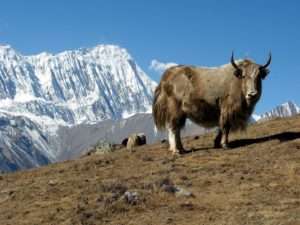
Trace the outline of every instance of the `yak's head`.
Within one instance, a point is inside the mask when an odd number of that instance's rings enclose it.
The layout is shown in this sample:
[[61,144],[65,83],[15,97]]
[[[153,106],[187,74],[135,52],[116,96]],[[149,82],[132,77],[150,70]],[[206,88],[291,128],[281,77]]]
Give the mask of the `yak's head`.
[[263,79],[268,75],[269,71],[267,67],[270,65],[271,61],[271,53],[269,54],[269,58],[266,64],[265,65],[261,65],[257,64],[250,60],[244,60],[236,64],[235,62],[233,52],[231,58],[231,63],[235,70],[234,75],[240,79],[241,79],[242,85],[242,91],[248,105],[251,105],[256,103],[259,99],[261,95],[262,84],[262,79]]

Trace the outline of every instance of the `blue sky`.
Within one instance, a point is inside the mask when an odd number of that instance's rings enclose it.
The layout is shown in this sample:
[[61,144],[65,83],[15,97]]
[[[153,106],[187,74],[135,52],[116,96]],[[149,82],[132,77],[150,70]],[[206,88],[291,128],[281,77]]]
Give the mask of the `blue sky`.
[[150,1],[136,0],[127,1],[119,0],[87,0],[83,1],[69,0],[53,0],[49,1],[31,0],[9,0],[0,2],[1,11],[0,16],[0,44],[9,44],[21,53],[26,55],[38,53],[44,51],[55,53],[69,49],[74,49],[82,47],[91,47],[97,44],[117,44],[127,49],[144,71],[158,82],[160,74],[148,67],[153,59],[166,63],[171,62],[199,65],[214,66],[228,63],[232,49],[238,58],[249,57],[261,64],[265,62],[269,51],[272,50],[273,58],[270,74],[264,82],[263,96],[256,108],[256,112],[260,113],[269,110],[274,106],[291,99],[300,104],[300,1],[260,0],[245,1],[231,0],[224,1],[210,0],[205,1],[189,0],[182,1],[170,0],[154,0]]

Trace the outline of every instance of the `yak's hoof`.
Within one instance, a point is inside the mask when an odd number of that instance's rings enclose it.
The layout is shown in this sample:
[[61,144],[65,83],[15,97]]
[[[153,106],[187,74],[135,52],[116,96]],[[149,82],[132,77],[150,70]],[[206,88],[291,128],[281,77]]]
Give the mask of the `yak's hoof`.
[[178,154],[182,154],[180,155],[185,154],[186,154],[190,152],[190,151],[187,150],[183,148],[183,149],[178,150],[181,152]]
[[188,152],[184,149],[170,149],[170,151],[171,151],[173,155],[181,155],[186,153]]
[[224,149],[230,149],[229,145],[227,143],[223,143],[222,145],[221,143],[221,147]]

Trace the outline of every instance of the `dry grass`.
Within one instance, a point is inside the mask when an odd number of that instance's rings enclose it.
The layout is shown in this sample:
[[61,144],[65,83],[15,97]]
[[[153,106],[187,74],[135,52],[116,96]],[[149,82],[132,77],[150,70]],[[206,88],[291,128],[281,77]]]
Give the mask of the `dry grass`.
[[[87,156],[77,160],[54,164],[42,168],[0,176],[0,224],[26,224],[30,225],[51,224],[136,224],[140,225],[179,224],[213,224],[217,225],[252,224],[280,224],[293,225],[300,224],[300,116],[283,120],[275,120],[250,126],[247,132],[235,134],[231,137],[233,149],[224,151],[212,148],[213,134],[202,135],[197,139],[190,137],[183,140],[186,147],[194,149],[191,153],[178,157],[173,157],[166,149],[165,144],[159,144],[144,146],[131,153],[125,150],[121,150],[110,154]],[[192,196],[178,196],[173,187],[179,187],[192,193]],[[126,197],[126,193],[137,193],[137,197],[131,200]]]

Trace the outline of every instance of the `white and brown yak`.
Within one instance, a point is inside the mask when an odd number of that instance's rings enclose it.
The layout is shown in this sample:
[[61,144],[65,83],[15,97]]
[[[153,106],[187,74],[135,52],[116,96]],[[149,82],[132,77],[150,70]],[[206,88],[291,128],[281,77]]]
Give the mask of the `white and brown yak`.
[[220,147],[227,148],[229,131],[244,129],[261,95],[262,89],[262,80],[266,77],[269,72],[267,68],[271,62],[271,53],[266,65],[260,65],[251,60],[247,59],[235,61],[232,53],[231,63],[220,67],[214,68],[187,66],[182,65],[171,67],[165,71],[158,86],[155,91],[153,106],[153,115],[156,126],[159,130],[166,129],[169,131],[169,140],[170,150],[174,153],[183,153],[184,149],[181,142],[180,133],[185,124],[187,118],[200,125],[207,128],[218,127],[218,133],[215,139],[215,147]]

